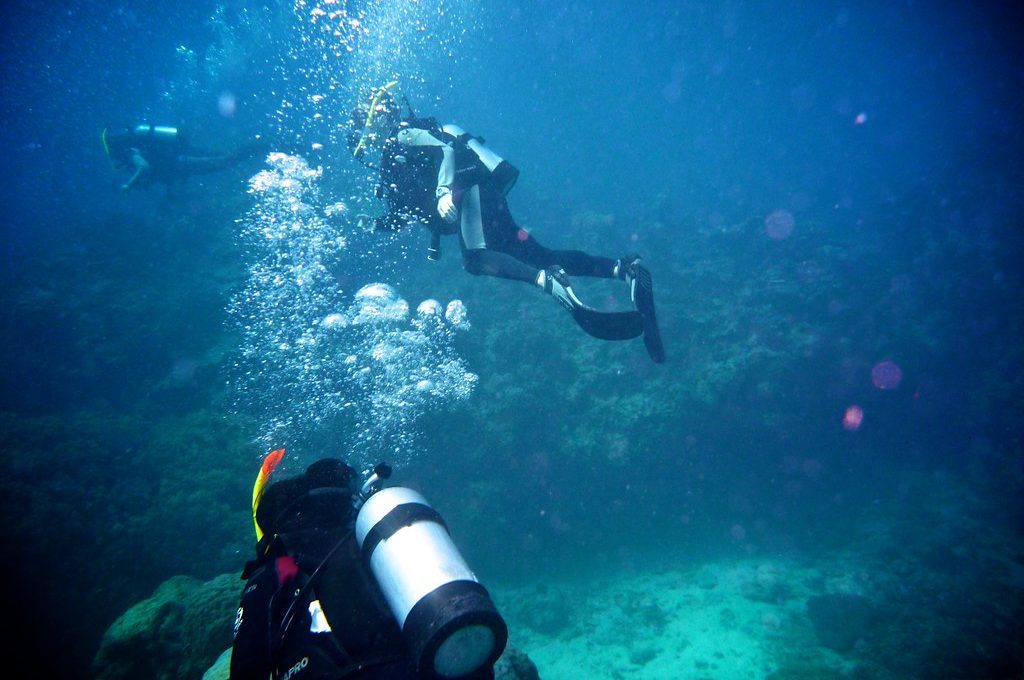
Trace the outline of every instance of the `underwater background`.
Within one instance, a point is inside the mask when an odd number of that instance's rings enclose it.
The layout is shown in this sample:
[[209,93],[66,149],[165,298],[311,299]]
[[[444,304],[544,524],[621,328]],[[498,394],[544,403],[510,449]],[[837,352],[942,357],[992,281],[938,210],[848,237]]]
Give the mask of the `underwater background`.
[[[107,628],[171,577],[234,578],[253,551],[250,493],[263,454],[287,446],[283,477],[326,455],[341,455],[361,469],[385,459],[395,466],[393,482],[418,488],[445,517],[460,548],[509,621],[512,643],[532,658],[542,678],[1024,678],[1024,346],[1021,8],[1002,2],[512,2],[505,0],[222,2],[81,1],[49,5],[11,0],[2,11],[2,297],[0,419],[6,451],[0,483],[9,664],[36,668],[38,677],[118,677],[99,651]],[[523,175],[508,198],[517,222],[545,245],[617,257],[638,251],[652,272],[668,362],[652,364],[639,341],[606,344],[583,334],[557,304],[529,285],[465,274],[453,238],[438,263],[426,260],[426,232],[367,233],[365,216],[374,214],[373,173],[354,161],[345,144],[345,122],[373,88],[397,78],[415,113],[458,123],[515,163]],[[277,154],[183,183],[122,194],[99,131],[142,122],[180,127],[195,147],[225,152],[258,138]],[[576,291],[602,310],[630,305],[622,283],[580,280]],[[199,669],[214,663],[219,649],[178,648]],[[444,320],[417,312],[426,299],[455,312]],[[142,676],[197,677],[165,665]]]

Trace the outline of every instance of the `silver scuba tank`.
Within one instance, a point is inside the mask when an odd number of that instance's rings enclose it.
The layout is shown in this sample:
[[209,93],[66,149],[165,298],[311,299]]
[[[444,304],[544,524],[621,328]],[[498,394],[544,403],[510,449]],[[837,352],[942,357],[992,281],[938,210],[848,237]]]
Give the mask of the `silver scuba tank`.
[[134,137],[145,137],[161,143],[172,144],[179,143],[182,139],[177,128],[169,126],[161,126],[149,124],[139,124],[133,130]]
[[403,487],[372,490],[359,510],[355,525],[356,539],[416,661],[419,672],[429,676],[449,679],[462,678],[495,663],[504,650],[508,635],[507,627],[485,588],[479,583],[454,544],[441,517],[418,492]]
[[479,139],[470,135],[458,125],[448,123],[442,126],[442,131],[458,139],[465,140],[466,145],[477,157],[488,173],[488,178],[503,195],[507,195],[519,178],[519,170],[488,147]]

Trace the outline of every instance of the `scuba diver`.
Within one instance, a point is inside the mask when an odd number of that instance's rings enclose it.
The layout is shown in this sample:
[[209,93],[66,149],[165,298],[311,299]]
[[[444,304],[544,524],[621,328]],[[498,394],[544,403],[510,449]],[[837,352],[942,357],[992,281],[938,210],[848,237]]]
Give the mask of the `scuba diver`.
[[177,127],[140,124],[133,128],[114,131],[104,129],[100,135],[104,149],[115,169],[131,172],[131,176],[120,188],[122,192],[147,187],[157,182],[170,186],[184,181],[191,176],[219,171],[266,153],[268,145],[257,142],[247,144],[234,152],[225,154],[202,153],[192,149],[184,135]]
[[448,679],[483,680],[494,678],[493,666],[505,649],[508,633],[506,623],[453,544],[443,519],[416,491],[402,487],[383,487],[392,470],[383,462],[361,476],[341,459],[325,458],[313,463],[301,475],[266,484],[286,451],[278,449],[266,455],[253,490],[253,519],[257,538],[256,559],[247,563],[241,577],[246,580],[235,620],[230,669],[230,680],[289,678],[392,680]]
[[[375,230],[398,230],[416,222],[427,226],[431,234],[428,258],[439,259],[441,236],[458,234],[466,272],[520,281],[536,285],[563,305],[587,334],[606,340],[626,340],[642,335],[650,357],[659,364],[666,360],[656,318],[651,274],[636,254],[614,259],[592,255],[576,250],[552,250],[541,245],[530,233],[518,227],[510,212],[506,197],[518,178],[520,171],[485,145],[483,140],[452,124],[440,125],[435,118],[417,118],[403,96],[405,112],[393,93],[397,80],[377,88],[369,102],[352,111],[348,143],[355,158],[380,173],[376,195],[385,201],[388,214],[375,220]],[[602,312],[585,305],[572,289],[570,276],[597,277],[627,281],[636,311]]]

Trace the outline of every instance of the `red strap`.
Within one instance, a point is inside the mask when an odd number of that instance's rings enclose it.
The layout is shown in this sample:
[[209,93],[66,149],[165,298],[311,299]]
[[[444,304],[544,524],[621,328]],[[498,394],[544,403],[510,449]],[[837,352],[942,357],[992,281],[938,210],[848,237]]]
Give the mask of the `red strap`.
[[298,573],[299,569],[297,564],[291,556],[286,555],[275,558],[275,567],[278,578],[278,583],[279,587],[283,586],[286,582],[294,578]]

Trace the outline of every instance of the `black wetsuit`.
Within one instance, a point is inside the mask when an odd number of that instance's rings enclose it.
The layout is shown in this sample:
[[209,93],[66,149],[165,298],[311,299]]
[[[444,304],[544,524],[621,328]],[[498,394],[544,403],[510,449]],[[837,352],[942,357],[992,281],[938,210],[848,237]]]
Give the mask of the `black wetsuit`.
[[[317,680],[418,680],[425,677],[417,672],[398,627],[350,530],[305,529],[276,536],[262,557],[247,566],[243,576],[247,578],[236,620],[230,680],[265,680],[269,677]],[[494,677],[490,667],[470,680],[487,680]]]
[[[610,278],[614,276],[615,260],[591,255],[577,250],[552,250],[543,246],[530,234],[515,223],[503,193],[490,182],[471,149],[466,148],[464,141],[444,131],[434,119],[408,119],[392,132],[382,150],[380,186],[383,198],[387,201],[389,213],[378,226],[389,229],[399,228],[414,220],[425,223],[430,229],[442,234],[459,233],[465,270],[470,273],[535,283],[539,271],[556,265],[563,267],[568,275]],[[459,221],[455,224],[444,223],[437,211],[438,193],[449,189],[459,212]]]

